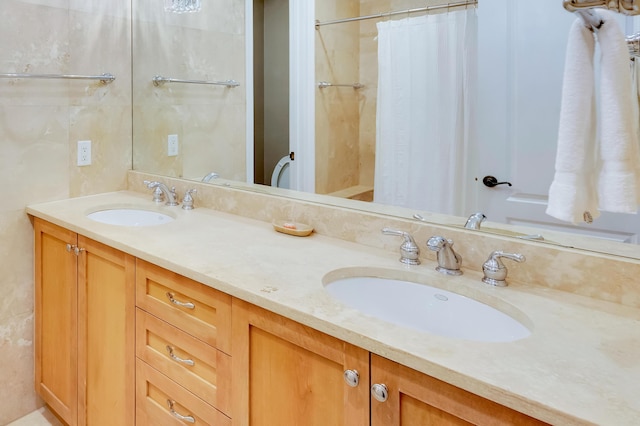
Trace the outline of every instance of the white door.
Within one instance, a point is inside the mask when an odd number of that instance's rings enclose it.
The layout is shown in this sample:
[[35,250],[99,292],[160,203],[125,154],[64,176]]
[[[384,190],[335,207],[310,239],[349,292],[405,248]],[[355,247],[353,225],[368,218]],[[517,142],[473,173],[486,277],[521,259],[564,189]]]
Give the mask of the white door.
[[[626,242],[638,243],[640,231],[640,215],[604,213],[591,224],[575,225],[559,221],[545,214],[548,190],[553,178],[566,42],[570,26],[577,17],[562,8],[561,2],[554,0],[538,0],[534,2],[517,2],[510,0],[481,0],[478,7],[479,23],[478,45],[479,80],[478,139],[483,148],[475,146],[472,152],[472,179],[468,202],[469,212],[480,211],[491,221],[586,234]],[[485,176],[494,176],[499,181],[509,181],[513,186],[501,185],[491,188],[485,186],[482,181]]]
[[[315,193],[315,99],[315,88],[314,84],[315,72],[314,34],[315,0],[302,1],[289,1],[289,62],[290,66],[289,109],[290,113],[289,126],[289,152],[295,152],[294,159],[289,166],[290,189]],[[254,0],[245,0],[245,9],[246,71],[245,75],[246,83],[246,180],[250,183],[254,182],[254,87]]]

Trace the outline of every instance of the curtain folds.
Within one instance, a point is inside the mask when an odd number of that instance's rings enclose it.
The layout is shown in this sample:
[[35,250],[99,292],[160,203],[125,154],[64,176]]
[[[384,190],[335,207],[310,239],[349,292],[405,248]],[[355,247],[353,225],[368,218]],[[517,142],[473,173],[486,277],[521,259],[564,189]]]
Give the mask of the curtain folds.
[[462,216],[463,188],[466,172],[465,150],[473,124],[472,106],[474,102],[477,61],[476,43],[477,31],[477,17],[475,8],[442,14],[430,15],[378,23],[378,52],[379,74],[377,103],[376,156],[374,186],[374,202]]

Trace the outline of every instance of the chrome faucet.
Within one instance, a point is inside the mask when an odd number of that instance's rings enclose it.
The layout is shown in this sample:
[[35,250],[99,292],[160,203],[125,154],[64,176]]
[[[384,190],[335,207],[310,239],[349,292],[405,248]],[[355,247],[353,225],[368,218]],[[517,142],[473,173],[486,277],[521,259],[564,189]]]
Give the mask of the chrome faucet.
[[481,212],[477,212],[470,215],[464,226],[464,228],[476,230],[478,230],[481,228],[481,224],[486,218],[486,216]]
[[153,200],[157,203],[162,202],[162,198],[160,194],[164,195],[165,199],[167,200],[165,204],[169,206],[177,206],[178,204],[176,198],[175,188],[170,189],[163,183],[156,181],[146,181],[145,179],[144,184],[150,189],[154,189],[154,196]]
[[214,172],[211,172],[204,176],[201,181],[207,183],[205,182],[210,182],[210,180],[218,178],[219,176],[218,174]]
[[437,252],[437,258],[438,266],[436,267],[436,271],[449,275],[460,275],[463,273],[460,269],[462,262],[461,256],[452,249],[453,241],[440,236],[432,236],[427,242],[427,247],[431,250]]
[[407,232],[402,231],[389,228],[382,228],[382,233],[386,235],[391,235],[400,236],[404,238],[404,240],[400,247],[400,254],[401,252],[400,262],[411,265],[420,265],[419,256],[419,248],[415,242],[412,236]]
[[487,284],[500,287],[504,287],[508,285],[506,279],[508,271],[506,267],[500,259],[504,257],[519,262],[523,262],[527,259],[523,255],[516,253],[508,253],[501,251],[493,251],[483,266],[484,277],[483,277],[482,281]]

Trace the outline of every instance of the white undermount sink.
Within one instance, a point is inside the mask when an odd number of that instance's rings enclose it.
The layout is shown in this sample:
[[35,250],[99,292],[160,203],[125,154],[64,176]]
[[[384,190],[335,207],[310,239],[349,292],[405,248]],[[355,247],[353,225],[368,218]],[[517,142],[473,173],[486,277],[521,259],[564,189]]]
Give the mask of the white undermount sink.
[[122,207],[118,208],[105,208],[87,214],[87,217],[92,220],[103,223],[113,225],[135,227],[154,226],[172,222],[175,218],[167,214],[156,211],[130,207]]
[[[531,333],[529,329],[519,321],[497,309],[471,298],[424,284],[420,283],[389,278],[360,276],[332,279],[329,274],[324,280],[326,291],[344,304],[363,313],[391,323],[447,337],[486,342],[510,342],[528,337]],[[485,285],[478,281],[478,286]]]

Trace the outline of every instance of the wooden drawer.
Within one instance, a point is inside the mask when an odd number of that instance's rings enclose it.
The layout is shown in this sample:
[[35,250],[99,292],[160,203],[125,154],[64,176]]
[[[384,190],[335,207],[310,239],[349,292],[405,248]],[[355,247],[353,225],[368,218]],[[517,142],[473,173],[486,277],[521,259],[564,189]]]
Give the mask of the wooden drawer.
[[136,266],[136,302],[137,306],[210,345],[219,349],[227,354],[231,353],[230,335],[231,329],[231,296],[142,260],[138,259]]
[[137,308],[136,317],[136,352],[137,356],[151,366],[187,389],[206,402],[212,405],[227,415],[230,415],[231,372],[231,357],[220,351],[185,333],[173,326]]
[[[154,426],[162,425],[167,426],[171,425],[182,426],[186,424],[200,425],[231,426],[231,420],[223,414],[144,362],[138,358],[136,373],[136,425],[141,426],[145,425]],[[189,417],[189,421],[184,421],[177,418],[179,415]],[[175,414],[170,411],[172,407]]]

